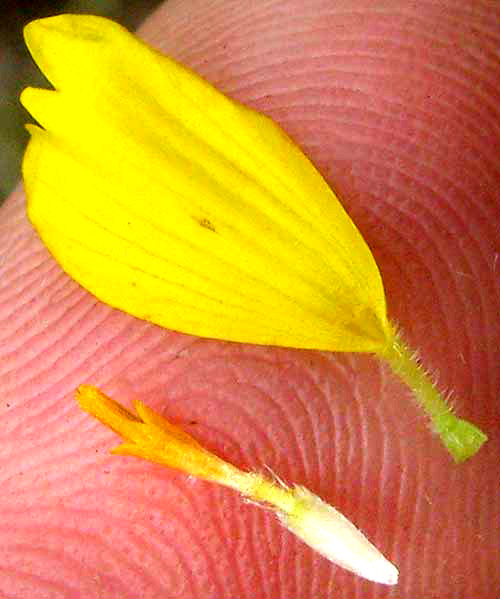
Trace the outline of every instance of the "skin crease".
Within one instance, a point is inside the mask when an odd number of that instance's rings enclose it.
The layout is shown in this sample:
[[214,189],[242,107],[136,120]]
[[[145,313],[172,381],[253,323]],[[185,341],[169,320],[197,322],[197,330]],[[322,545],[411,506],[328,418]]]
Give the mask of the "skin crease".
[[[141,28],[141,35],[158,48],[189,65],[230,95],[274,117],[300,145],[335,189],[373,251],[384,278],[390,314],[445,389],[453,389],[457,411],[483,428],[491,438],[478,455],[463,465],[454,466],[399,382],[369,356],[340,355],[214,342],[159,329],[102,305],[60,271],[27,221],[22,190],[18,189],[0,211],[0,406],[2,429],[0,444],[0,596],[12,599],[179,597],[192,599],[457,598],[494,598],[500,585],[497,549],[500,519],[499,470],[499,370],[494,358],[500,341],[498,330],[499,162],[494,150],[498,138],[499,8],[496,2],[394,2],[367,2],[287,1],[241,2],[169,1]],[[120,440],[79,410],[71,398],[75,386],[92,382],[126,404],[136,397],[176,422],[224,458],[246,469],[270,468],[286,481],[305,484],[352,519],[400,570],[400,585],[392,588],[367,582],[328,563],[280,528],[272,514],[242,501],[235,493],[135,459],[109,456],[106,451]]]

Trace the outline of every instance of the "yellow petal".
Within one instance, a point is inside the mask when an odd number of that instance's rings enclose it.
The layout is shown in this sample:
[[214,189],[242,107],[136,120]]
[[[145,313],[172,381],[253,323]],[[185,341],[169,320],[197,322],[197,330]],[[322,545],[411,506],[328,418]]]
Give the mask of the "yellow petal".
[[[229,99],[195,74],[154,50],[114,22],[95,16],[64,15],[31,22],[25,29],[26,42],[33,56],[56,89],[52,91],[27,88],[20,99],[42,127],[28,126],[31,138],[22,164],[30,219],[52,253],[69,275],[106,303],[161,326],[196,335],[243,342],[340,351],[369,351],[384,359],[411,386],[419,403],[429,415],[435,430],[458,462],[468,458],[483,444],[487,437],[470,423],[457,419],[406,347],[387,318],[384,291],[379,271],[371,252],[336,197],[307,158],[272,120]],[[142,425],[130,422],[129,433],[135,435]],[[128,443],[121,451],[132,451]]]
[[175,330],[219,339],[308,348],[351,351],[377,351],[393,336],[387,320],[384,292],[378,268],[364,241],[336,197],[310,162],[272,120],[227,98],[198,76],[157,52],[113,22],[98,17],[65,15],[33,22],[24,30],[31,53],[58,91],[26,89],[21,101],[44,129],[30,127],[32,136],[23,164],[30,218],[50,250],[69,274],[100,299],[131,314]]

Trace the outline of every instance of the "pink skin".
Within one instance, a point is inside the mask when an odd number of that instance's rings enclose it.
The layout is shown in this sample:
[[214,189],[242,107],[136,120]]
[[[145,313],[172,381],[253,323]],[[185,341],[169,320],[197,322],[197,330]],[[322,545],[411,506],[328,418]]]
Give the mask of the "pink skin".
[[[499,236],[498,90],[499,6],[495,1],[387,2],[276,1],[272,2],[170,1],[142,27],[143,37],[190,66],[231,95],[273,116],[305,150],[335,189],[374,252],[385,281],[390,313],[445,389],[453,389],[457,410],[487,431],[491,440],[469,463],[454,465],[399,382],[369,356],[341,355],[215,342],[166,331],[102,305],[61,272],[26,219],[22,190],[15,191],[0,213],[0,408],[3,417],[0,450],[0,596],[10,599],[125,599],[178,597],[184,599],[463,598],[478,599],[496,596],[500,507],[498,457],[499,371],[494,357],[500,341],[496,327],[499,302]],[[220,455],[242,467],[260,470],[266,465],[288,482],[302,483],[345,512],[400,569],[400,585],[394,589],[367,582],[328,563],[281,529],[272,514],[242,501],[236,493],[136,459],[108,456],[119,438],[80,411],[72,399],[74,387],[83,382],[95,383],[125,403],[137,397],[177,422]]]

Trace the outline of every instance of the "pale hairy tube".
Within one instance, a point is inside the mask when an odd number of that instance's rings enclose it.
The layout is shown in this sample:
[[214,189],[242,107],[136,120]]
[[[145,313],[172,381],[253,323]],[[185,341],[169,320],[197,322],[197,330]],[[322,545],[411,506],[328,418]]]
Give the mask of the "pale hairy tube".
[[274,511],[282,524],[304,542],[332,562],[369,580],[390,585],[398,583],[398,571],[362,533],[338,511],[304,487],[296,485],[289,487],[280,481],[271,480],[259,473],[243,471],[206,450],[194,439],[140,402],[135,402],[136,416],[93,386],[83,385],[77,389],[76,398],[81,408],[95,417],[122,437],[125,442],[111,451],[115,454],[136,456],[183,471],[190,475],[235,489],[245,497]]

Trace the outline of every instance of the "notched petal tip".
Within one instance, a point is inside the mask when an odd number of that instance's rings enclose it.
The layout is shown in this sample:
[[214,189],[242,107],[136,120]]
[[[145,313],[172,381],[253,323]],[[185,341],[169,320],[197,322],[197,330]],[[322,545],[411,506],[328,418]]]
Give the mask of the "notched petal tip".
[[62,97],[57,90],[28,87],[22,90],[19,99],[21,104],[30,115],[46,130],[57,130],[56,124],[61,121],[61,114],[68,108],[61,103]]
[[127,31],[121,25],[103,17],[87,15],[63,14],[52,17],[38,19],[27,24],[23,31],[25,42],[33,58],[47,78],[59,90],[63,85],[78,81],[82,74],[82,65],[99,54],[98,50],[91,45],[101,45],[120,36],[116,34]]
[[87,41],[101,41],[106,37],[109,32],[122,27],[115,22],[100,16],[92,15],[63,14],[32,21],[25,26],[23,30],[24,39],[30,50],[38,48],[42,46],[54,38],[64,36],[68,38],[79,39],[83,39]]
[[30,105],[31,104],[30,100],[32,96],[34,90],[38,89],[33,87],[29,86],[28,86],[21,91],[19,98],[19,100],[22,106],[31,114]]
[[27,123],[26,125],[25,123],[25,128],[28,132],[32,139],[36,134],[40,133],[43,133],[44,131],[42,128],[35,124],[31,123]]

